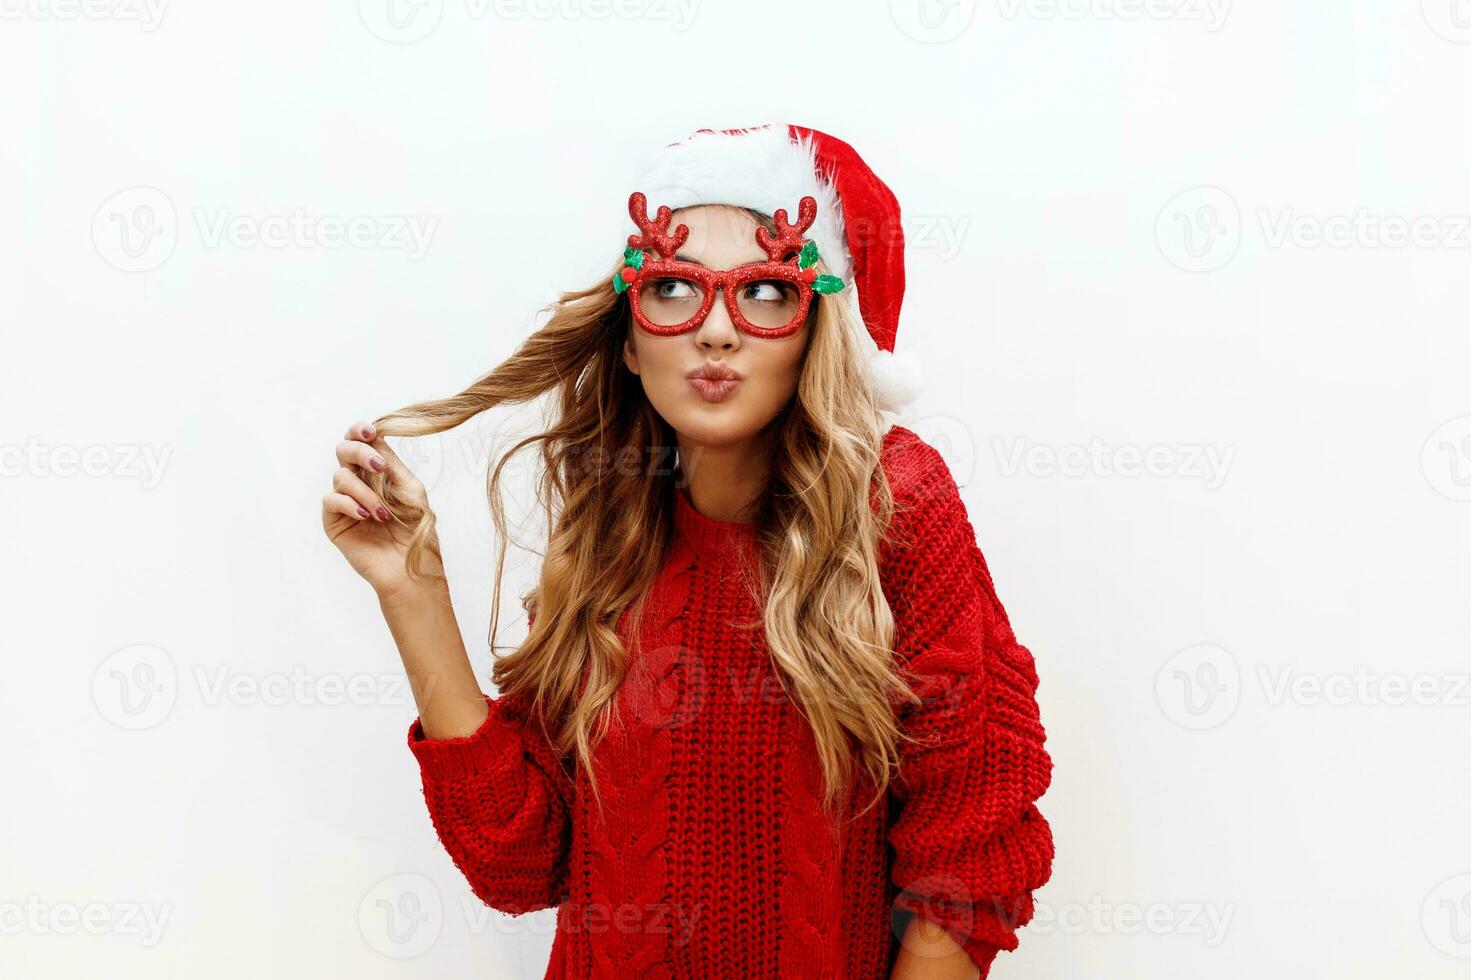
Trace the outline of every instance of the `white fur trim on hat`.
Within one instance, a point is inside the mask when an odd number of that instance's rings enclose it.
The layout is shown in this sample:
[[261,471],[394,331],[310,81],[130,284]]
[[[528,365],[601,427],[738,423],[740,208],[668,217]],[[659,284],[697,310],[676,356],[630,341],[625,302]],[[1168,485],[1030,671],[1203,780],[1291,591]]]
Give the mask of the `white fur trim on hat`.
[[[852,269],[840,203],[832,184],[818,175],[814,148],[809,138],[793,142],[788,125],[775,123],[735,133],[699,132],[651,154],[631,190],[644,192],[651,216],[662,204],[674,209],[709,204],[726,204],[749,208],[770,215],[784,208],[790,221],[795,221],[801,199],[810,195],[817,201],[817,216],[805,235],[816,242],[821,257],[832,274],[847,282]],[[630,218],[627,223],[629,234],[639,231]]]

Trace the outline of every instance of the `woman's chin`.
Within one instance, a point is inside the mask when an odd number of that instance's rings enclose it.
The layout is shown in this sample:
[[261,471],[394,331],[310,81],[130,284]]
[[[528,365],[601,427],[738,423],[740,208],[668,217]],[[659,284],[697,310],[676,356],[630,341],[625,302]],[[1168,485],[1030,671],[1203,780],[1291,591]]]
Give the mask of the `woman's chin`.
[[707,403],[695,398],[694,403],[666,417],[676,432],[686,439],[701,445],[712,447],[746,442],[760,430],[762,420],[747,408],[726,403]]

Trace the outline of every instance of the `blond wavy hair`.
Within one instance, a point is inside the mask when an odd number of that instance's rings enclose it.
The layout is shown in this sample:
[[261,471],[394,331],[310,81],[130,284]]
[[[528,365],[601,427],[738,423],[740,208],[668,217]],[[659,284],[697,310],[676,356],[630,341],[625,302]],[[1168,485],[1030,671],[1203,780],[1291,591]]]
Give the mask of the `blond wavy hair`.
[[[521,695],[531,704],[548,738],[563,757],[575,755],[598,795],[590,761],[633,656],[614,631],[631,603],[636,618],[673,534],[673,467],[597,465],[588,460],[676,460],[675,433],[654,409],[620,355],[632,322],[626,294],[618,295],[609,285],[622,260],[605,277],[542,308],[552,315],[511,356],[455,396],[410,405],[376,420],[377,431],[388,436],[423,436],[451,429],[496,406],[526,402],[554,392],[550,427],[515,444],[488,467],[487,493],[500,542],[489,636],[496,637],[508,535],[499,484],[507,462],[530,445],[540,448],[538,500],[548,518],[548,533],[538,583],[522,601],[532,618],[529,635],[514,651],[495,660],[491,680],[502,696]],[[896,507],[880,458],[884,427],[869,386],[855,332],[863,328],[848,301],[814,295],[808,345],[794,399],[770,424],[772,472],[755,521],[762,559],[751,584],[764,617],[747,628],[764,628],[765,645],[783,688],[812,728],[824,776],[823,802],[831,816],[846,808],[856,769],[863,770],[875,791],[868,807],[877,803],[898,771],[901,745],[908,738],[896,720],[895,699],[917,702],[893,657],[894,622],[878,574],[879,547]],[[381,473],[367,475],[397,521],[411,532],[407,561],[411,575],[429,575],[426,554],[435,547],[434,514],[397,494]],[[770,230],[771,217],[738,207]]]

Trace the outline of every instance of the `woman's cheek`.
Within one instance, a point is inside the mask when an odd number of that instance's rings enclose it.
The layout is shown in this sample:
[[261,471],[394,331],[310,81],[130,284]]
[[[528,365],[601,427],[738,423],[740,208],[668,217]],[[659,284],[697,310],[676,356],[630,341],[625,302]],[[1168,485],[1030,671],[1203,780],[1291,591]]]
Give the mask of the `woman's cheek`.
[[782,403],[794,395],[799,384],[802,362],[802,353],[805,348],[805,343],[792,343],[782,349],[783,356],[776,371],[781,380],[783,393]]

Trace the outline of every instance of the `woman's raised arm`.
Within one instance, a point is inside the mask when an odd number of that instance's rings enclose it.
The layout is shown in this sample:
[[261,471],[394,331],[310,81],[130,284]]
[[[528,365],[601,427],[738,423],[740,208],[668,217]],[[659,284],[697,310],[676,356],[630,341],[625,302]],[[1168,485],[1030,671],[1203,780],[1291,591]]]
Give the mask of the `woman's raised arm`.
[[431,563],[427,578],[409,576],[405,561],[410,536],[362,477],[368,471],[382,475],[405,501],[428,510],[426,489],[368,422],[355,422],[339,445],[332,491],[323,498],[322,520],[327,536],[360,575],[372,585],[403,662],[420,713],[408,731],[408,745],[419,764],[424,797],[438,837],[476,895],[493,908],[515,914],[560,904],[565,894],[572,786],[544,733],[518,698],[486,696],[476,679],[442,577],[436,541],[425,551]]

